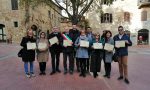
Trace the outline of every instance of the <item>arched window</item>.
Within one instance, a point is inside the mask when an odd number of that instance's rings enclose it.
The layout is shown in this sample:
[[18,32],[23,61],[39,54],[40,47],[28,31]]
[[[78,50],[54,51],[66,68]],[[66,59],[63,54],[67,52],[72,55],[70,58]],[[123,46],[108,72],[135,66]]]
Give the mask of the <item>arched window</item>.
[[105,13],[101,15],[101,23],[112,23],[112,14],[110,13]]
[[141,17],[141,21],[147,21],[147,11],[142,11]]

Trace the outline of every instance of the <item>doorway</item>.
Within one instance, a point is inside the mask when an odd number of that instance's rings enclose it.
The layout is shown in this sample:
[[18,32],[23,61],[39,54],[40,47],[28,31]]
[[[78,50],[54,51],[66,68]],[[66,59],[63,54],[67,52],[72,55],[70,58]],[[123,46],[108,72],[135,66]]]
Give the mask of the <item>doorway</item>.
[[6,25],[0,24],[0,42],[6,42],[6,37],[5,28],[4,30],[5,26]]

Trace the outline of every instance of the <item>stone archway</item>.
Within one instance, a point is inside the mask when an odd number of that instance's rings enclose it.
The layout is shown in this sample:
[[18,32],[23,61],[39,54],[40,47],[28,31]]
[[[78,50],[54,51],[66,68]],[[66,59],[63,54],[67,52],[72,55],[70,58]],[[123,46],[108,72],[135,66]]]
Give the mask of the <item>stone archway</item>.
[[4,24],[0,24],[0,42],[5,42],[6,41],[6,37],[5,28],[4,30],[5,26]]
[[142,44],[146,45],[149,44],[149,30],[145,29],[142,29],[138,31],[138,44]]

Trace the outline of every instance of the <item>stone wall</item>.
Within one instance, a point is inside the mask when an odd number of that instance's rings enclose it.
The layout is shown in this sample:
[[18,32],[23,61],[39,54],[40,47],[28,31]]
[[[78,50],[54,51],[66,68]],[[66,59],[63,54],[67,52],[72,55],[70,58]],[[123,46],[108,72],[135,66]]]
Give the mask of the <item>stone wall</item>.
[[[5,26],[5,28],[4,28],[7,39],[8,38],[12,37],[12,42],[17,43],[19,43],[23,36],[25,36],[27,28],[34,24],[35,25],[39,28],[37,29],[43,30],[41,31],[47,32],[47,30],[52,30],[50,29],[54,26],[60,26],[60,21],[59,21],[61,17],[60,12],[61,14],[61,9],[57,6],[56,5],[52,5],[52,7],[47,6],[44,4],[38,5],[40,6],[33,8],[35,9],[30,8],[29,13],[29,21],[26,25],[25,22],[26,17],[25,16],[25,12],[24,8],[20,8],[19,6],[19,10],[12,10],[11,7],[11,0],[0,0],[0,24],[6,25]],[[52,12],[52,13],[55,17],[52,19],[49,15],[48,11]],[[18,21],[16,22],[18,22],[18,27],[14,27],[14,22]]]

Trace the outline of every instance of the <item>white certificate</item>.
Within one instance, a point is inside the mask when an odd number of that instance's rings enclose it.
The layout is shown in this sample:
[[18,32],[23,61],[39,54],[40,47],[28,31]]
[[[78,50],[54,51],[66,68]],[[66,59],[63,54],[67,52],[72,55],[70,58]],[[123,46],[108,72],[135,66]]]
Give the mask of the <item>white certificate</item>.
[[115,41],[115,47],[125,47],[125,41]]
[[115,46],[107,43],[105,43],[104,49],[108,51],[113,51],[114,47]]
[[58,38],[56,36],[50,39],[49,40],[50,44],[52,45],[58,42]]
[[38,45],[38,49],[46,49],[47,47],[47,43],[39,43]]
[[72,41],[68,40],[64,40],[63,42],[63,46],[72,46]]
[[93,48],[96,49],[103,49],[103,47],[102,43],[93,43]]
[[87,41],[81,40],[80,43],[80,47],[89,47],[89,42]]
[[27,43],[27,50],[36,49],[36,43]]

